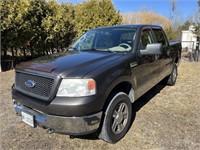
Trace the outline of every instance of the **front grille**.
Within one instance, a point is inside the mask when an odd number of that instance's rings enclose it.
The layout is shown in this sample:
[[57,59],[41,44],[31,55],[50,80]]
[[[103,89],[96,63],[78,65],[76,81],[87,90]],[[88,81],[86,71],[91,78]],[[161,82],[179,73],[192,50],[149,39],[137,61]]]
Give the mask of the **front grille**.
[[[44,100],[48,100],[50,96],[54,83],[54,79],[47,77],[40,76],[36,75],[29,74],[18,72],[16,74],[16,88],[23,93],[28,94],[31,96],[38,98],[40,98]],[[26,86],[25,82],[29,80],[36,82],[34,87],[30,87]]]

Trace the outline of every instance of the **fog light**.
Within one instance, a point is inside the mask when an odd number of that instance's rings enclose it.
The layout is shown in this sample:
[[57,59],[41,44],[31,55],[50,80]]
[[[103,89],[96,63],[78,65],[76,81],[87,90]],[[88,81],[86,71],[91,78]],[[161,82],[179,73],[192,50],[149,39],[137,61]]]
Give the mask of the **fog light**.
[[13,98],[13,103],[14,107],[18,106],[16,104],[16,102]]
[[13,103],[14,107],[19,106],[21,105],[19,101],[18,103],[15,99],[13,99]]

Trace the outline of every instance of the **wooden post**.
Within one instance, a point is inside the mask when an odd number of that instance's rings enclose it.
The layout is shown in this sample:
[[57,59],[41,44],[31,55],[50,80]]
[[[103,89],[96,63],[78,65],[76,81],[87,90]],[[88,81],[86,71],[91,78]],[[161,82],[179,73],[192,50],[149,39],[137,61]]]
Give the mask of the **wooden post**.
[[0,35],[0,72],[2,72],[1,63],[2,52],[1,43],[1,32]]
[[2,72],[1,65],[1,58],[0,61],[0,72]]

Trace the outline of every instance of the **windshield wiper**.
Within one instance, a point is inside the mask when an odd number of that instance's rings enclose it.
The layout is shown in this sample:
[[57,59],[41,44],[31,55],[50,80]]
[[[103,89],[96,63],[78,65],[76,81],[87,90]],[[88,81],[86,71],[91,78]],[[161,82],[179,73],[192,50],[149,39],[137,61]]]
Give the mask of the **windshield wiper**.
[[107,49],[98,49],[94,48],[88,49],[79,50],[75,47],[70,47],[69,46],[68,51],[75,51],[73,50],[78,51],[97,51],[106,52],[115,53],[117,52]]

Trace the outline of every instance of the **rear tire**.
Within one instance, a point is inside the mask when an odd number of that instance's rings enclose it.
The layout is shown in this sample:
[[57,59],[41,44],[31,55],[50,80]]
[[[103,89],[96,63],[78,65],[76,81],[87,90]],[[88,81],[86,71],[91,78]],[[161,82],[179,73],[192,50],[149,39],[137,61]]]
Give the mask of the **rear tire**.
[[99,135],[99,138],[109,143],[115,143],[119,141],[119,140],[123,138],[129,129],[131,124],[132,112],[132,105],[130,99],[125,93],[121,92],[120,92],[116,94],[112,99],[106,110],[101,131]]
[[175,85],[177,78],[178,72],[176,63],[175,65],[174,63],[172,72],[168,78],[167,82],[167,86],[168,85],[172,86]]

